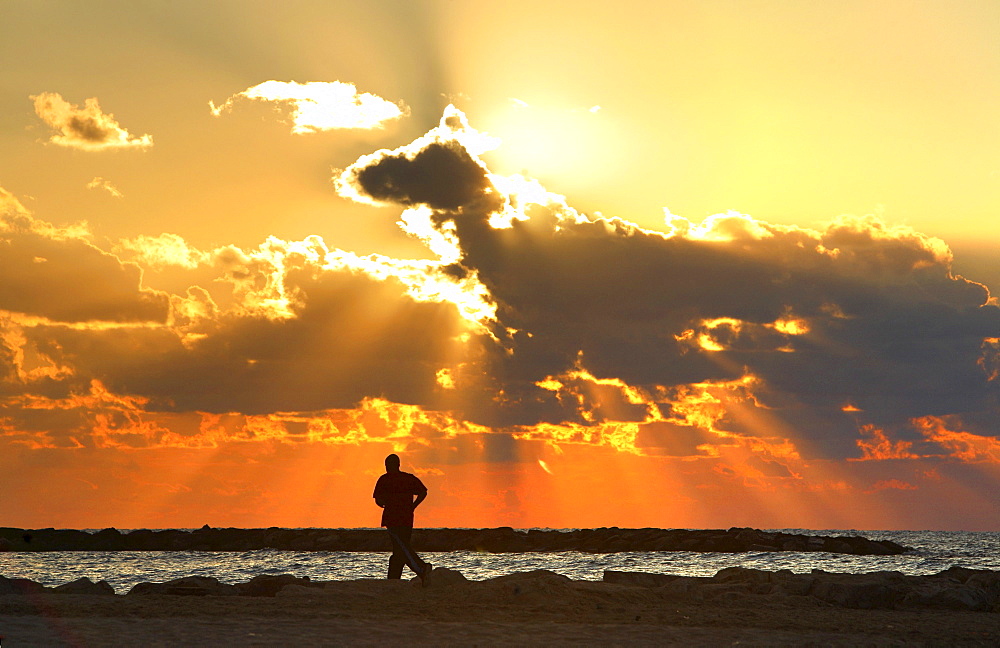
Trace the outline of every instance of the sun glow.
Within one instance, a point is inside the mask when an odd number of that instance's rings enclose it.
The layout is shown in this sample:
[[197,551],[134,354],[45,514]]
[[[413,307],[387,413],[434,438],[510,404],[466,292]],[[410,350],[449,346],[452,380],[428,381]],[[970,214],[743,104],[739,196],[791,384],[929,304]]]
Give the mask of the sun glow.
[[614,164],[617,160],[615,153],[618,149],[612,145],[617,125],[607,111],[595,106],[570,107],[512,98],[507,106],[480,116],[489,131],[499,134],[505,145],[490,156],[490,161],[503,171],[566,181],[573,183],[588,177],[595,179],[594,172],[597,165]]

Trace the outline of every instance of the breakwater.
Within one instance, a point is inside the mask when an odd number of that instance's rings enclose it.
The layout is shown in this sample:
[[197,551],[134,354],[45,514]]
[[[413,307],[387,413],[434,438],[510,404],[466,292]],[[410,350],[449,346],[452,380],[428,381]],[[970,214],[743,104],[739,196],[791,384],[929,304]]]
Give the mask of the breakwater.
[[[735,527],[727,530],[641,529],[602,528],[569,530],[534,529],[526,530],[501,527],[489,529],[415,529],[412,542],[423,551],[478,551],[498,553],[577,551],[595,553],[650,551],[675,551],[732,553],[749,552],[820,552],[860,555],[896,555],[906,552],[909,548],[888,540],[873,540],[857,535],[826,536],[789,533]],[[374,552],[389,550],[389,540],[382,529],[293,529],[273,527],[264,529],[214,528],[207,525],[197,530],[160,530],[138,529],[125,532],[110,528],[94,532],[66,529],[40,529],[0,528],[0,551],[36,552],[53,551],[251,551],[256,550]]]

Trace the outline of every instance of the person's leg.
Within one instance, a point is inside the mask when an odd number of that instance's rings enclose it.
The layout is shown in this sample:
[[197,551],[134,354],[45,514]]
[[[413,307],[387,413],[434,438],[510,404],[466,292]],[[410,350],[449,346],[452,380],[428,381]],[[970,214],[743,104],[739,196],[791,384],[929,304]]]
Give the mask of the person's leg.
[[392,544],[392,553],[389,560],[387,579],[400,579],[402,574],[403,567],[406,561],[404,552],[397,540],[397,535],[391,530],[387,528]]
[[[423,577],[429,565],[419,557],[413,550],[410,544],[412,533],[412,527],[390,527],[388,530],[393,542],[393,559],[398,553],[409,568],[417,575]],[[403,566],[400,563],[400,575]]]

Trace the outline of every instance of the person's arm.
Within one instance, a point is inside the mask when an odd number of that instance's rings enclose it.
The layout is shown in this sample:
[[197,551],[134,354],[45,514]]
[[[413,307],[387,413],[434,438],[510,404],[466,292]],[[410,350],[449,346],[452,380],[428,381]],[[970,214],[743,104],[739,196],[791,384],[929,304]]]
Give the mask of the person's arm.
[[380,488],[382,480],[380,479],[377,483],[373,493],[373,498],[375,499],[375,503],[380,507],[384,509],[385,505],[383,489]]
[[414,510],[427,496],[427,490],[424,491],[417,494],[413,504]]

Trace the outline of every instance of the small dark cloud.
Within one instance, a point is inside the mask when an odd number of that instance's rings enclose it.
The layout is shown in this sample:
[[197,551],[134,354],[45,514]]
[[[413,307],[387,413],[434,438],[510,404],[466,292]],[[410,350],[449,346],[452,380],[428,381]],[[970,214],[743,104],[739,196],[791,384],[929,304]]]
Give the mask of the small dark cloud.
[[434,209],[452,211],[477,199],[490,189],[490,184],[483,169],[457,141],[433,141],[412,155],[406,152],[386,153],[373,163],[357,168],[348,169],[350,180],[359,192],[378,202],[391,202],[407,205],[424,204]]
[[57,93],[45,92],[31,97],[37,115],[56,131],[49,141],[62,146],[92,151],[126,148],[147,148],[153,145],[152,137],[147,134],[135,137],[119,124],[113,115],[103,112],[96,98],[87,98],[83,107],[71,104]]

